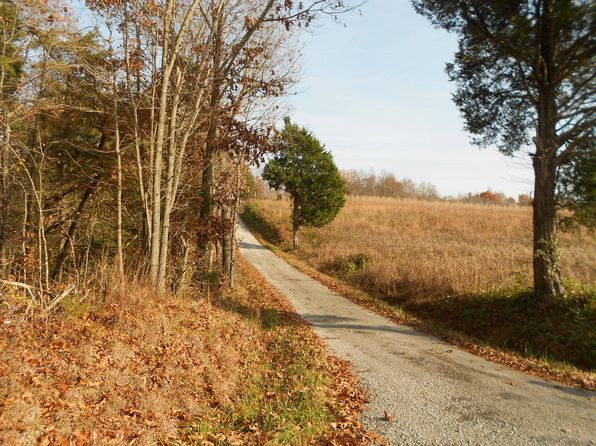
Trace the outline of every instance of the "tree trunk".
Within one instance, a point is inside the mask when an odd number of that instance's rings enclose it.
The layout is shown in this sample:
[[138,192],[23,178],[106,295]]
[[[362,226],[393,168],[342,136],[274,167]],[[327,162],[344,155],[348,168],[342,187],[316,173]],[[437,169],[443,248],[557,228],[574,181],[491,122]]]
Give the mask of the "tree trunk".
[[175,0],[168,0],[164,21],[163,35],[162,40],[161,68],[163,72],[161,80],[157,126],[155,139],[152,178],[152,226],[150,246],[150,279],[153,286],[157,287],[160,257],[162,221],[161,206],[161,187],[163,164],[163,150],[168,110],[170,87],[170,79],[176,56],[175,50],[170,54],[170,48],[171,24],[173,19],[175,4]]
[[544,154],[540,157],[537,153],[533,160],[535,179],[535,184],[533,208],[533,255],[534,289],[536,298],[540,300],[547,300],[561,295],[563,291],[558,261],[555,195],[556,173],[556,167],[554,158],[548,159]]
[[[213,23],[216,24],[213,37],[212,70],[210,95],[209,100],[209,123],[206,138],[205,151],[207,160],[207,164],[203,174],[201,187],[202,203],[199,216],[201,224],[204,226],[203,231],[207,229],[213,209],[213,196],[214,164],[218,154],[217,128],[218,124],[218,110],[221,94],[222,75],[220,74],[223,42],[222,38],[224,21],[223,17],[224,7],[223,1],[218,8],[214,9],[212,19]],[[203,258],[207,253],[210,244],[208,234],[204,233],[200,235],[199,244],[200,254]]]
[[[133,135],[133,142],[135,149],[137,173],[137,177],[139,188],[139,192],[144,211],[143,218],[143,230],[141,235],[143,240],[143,247],[148,249],[148,242],[151,237],[151,225],[150,227],[151,215],[147,198],[147,194],[145,190],[144,167],[144,162],[142,152],[141,134],[139,124],[139,96],[141,91],[140,80],[140,74],[137,72],[135,76],[135,81],[136,88],[133,93],[133,85],[130,55],[129,21],[128,2],[125,2],[123,8],[124,12],[123,35],[123,43],[126,77],[126,85],[131,111]],[[140,41],[138,24],[135,24],[137,45],[140,45]],[[151,116],[155,113],[151,110]],[[137,47],[140,55],[141,50]]]
[[533,213],[533,257],[534,291],[536,298],[543,301],[552,299],[563,294],[563,290],[558,260],[556,230],[556,210],[555,195],[557,168],[557,150],[559,146],[556,129],[558,116],[556,98],[554,53],[552,24],[550,18],[553,5],[549,1],[545,1],[542,5],[539,35],[540,63],[536,71],[536,77],[539,82],[539,92],[537,104],[537,129],[535,141],[536,151],[533,157],[533,163],[535,178]]
[[293,249],[298,249],[299,247],[299,234],[300,228],[298,225],[294,224],[293,227]]
[[299,245],[299,239],[300,225],[299,212],[300,206],[296,199],[294,199],[293,206],[293,214],[292,218],[293,232],[293,249],[298,249]]
[[234,288],[236,284],[236,231],[238,210],[240,198],[240,188],[241,184],[240,173],[241,175],[240,165],[243,158],[239,158],[236,163],[236,187],[233,207],[232,210],[232,225],[230,237],[231,241],[230,250],[230,262],[228,284],[230,289]]
[[157,280],[157,291],[162,294],[165,290],[169,245],[170,220],[175,194],[174,186],[175,182],[175,167],[177,144],[177,124],[178,110],[180,99],[180,90],[182,82],[182,73],[177,68],[177,73],[175,89],[175,93],[172,100],[172,105],[169,120],[168,151],[166,180],[166,188],[163,206],[161,236],[160,245],[159,264]]
[[5,125],[4,142],[0,156],[0,169],[2,178],[1,185],[1,202],[2,208],[1,212],[0,233],[0,254],[4,260],[6,257],[5,249],[6,245],[7,220],[10,213],[9,210],[10,202],[8,199],[8,177],[9,171],[8,166],[8,161],[10,146],[10,137],[11,127],[7,122]]
[[[223,235],[221,243],[222,247],[222,267],[227,287],[230,288],[230,275],[232,267],[233,257],[232,259],[233,251],[232,247],[233,243],[232,234],[233,229],[229,230],[231,231]],[[228,218],[232,218],[232,213],[228,211]]]
[[203,227],[199,236],[199,253],[201,257],[205,258],[208,253],[210,243],[207,225],[209,224],[209,220],[213,209],[213,189],[214,167],[214,160],[215,156],[212,152],[209,156],[208,164],[203,172],[201,180],[201,189],[202,201],[199,215],[199,219]]
[[[112,66],[113,74],[112,84],[113,90],[113,107],[112,114],[114,129],[114,146],[117,162],[117,260],[119,279],[122,280],[124,275],[123,256],[122,227],[122,191],[123,187],[122,162],[121,141],[119,123],[118,106],[117,75],[115,66]],[[110,50],[112,50],[112,44],[110,40]],[[54,277],[57,271],[54,270]]]

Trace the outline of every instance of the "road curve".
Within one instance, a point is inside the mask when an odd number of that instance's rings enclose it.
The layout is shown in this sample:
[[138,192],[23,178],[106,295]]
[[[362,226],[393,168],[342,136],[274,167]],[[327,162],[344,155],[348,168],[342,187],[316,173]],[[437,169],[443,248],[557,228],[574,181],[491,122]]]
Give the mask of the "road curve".
[[[370,393],[371,401],[361,419],[366,426],[379,433],[392,445],[596,445],[596,393],[553,384],[532,376],[522,374],[495,363],[490,362],[407,327],[396,324],[355,304],[292,267],[261,245],[242,224],[238,232],[241,252],[277,290],[284,294],[297,310],[326,342],[331,352],[352,362],[363,384]],[[385,421],[385,411],[394,419]]]

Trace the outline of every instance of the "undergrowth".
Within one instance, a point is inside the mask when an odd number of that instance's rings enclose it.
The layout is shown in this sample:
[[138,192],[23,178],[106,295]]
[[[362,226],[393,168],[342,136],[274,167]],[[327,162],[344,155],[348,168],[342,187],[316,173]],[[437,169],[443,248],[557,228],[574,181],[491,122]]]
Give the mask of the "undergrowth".
[[[367,444],[371,437],[357,421],[365,398],[348,363],[327,355],[321,342],[285,301],[246,263],[240,262],[238,290],[210,301],[192,296],[157,296],[138,283],[126,284],[102,299],[64,299],[57,310],[48,317],[30,317],[19,320],[14,313],[0,312],[0,443],[14,445],[122,445],[269,445],[344,444]],[[7,308],[4,296],[0,294],[0,308]]]

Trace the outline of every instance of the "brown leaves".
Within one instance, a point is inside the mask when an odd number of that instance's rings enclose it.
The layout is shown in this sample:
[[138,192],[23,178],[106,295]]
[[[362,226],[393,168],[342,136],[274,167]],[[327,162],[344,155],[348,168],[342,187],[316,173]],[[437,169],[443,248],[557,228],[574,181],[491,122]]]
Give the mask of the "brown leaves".
[[326,445],[359,445],[372,443],[383,444],[383,440],[377,435],[365,429],[360,421],[360,416],[364,406],[368,401],[368,397],[361,387],[356,376],[352,370],[350,362],[336,357],[329,357],[329,370],[333,377],[333,383],[329,403],[336,413],[338,421],[330,423],[332,430],[324,437]]
[[[14,444],[17,438],[30,438],[46,445],[78,445],[125,444],[135,439],[144,439],[151,442],[174,435],[176,426],[196,416],[201,407],[206,406],[209,396],[204,384],[208,376],[213,388],[234,387],[235,376],[221,371],[239,369],[238,340],[241,340],[240,351],[244,348],[243,332],[216,310],[199,309],[195,300],[156,302],[140,289],[141,299],[134,298],[135,290],[130,290],[130,303],[111,304],[77,319],[59,315],[44,324],[34,319],[18,326],[2,324],[0,328],[0,394],[4,396],[0,404],[0,443]],[[218,333],[224,335],[230,345],[216,346]],[[204,348],[210,338],[213,348],[208,351]],[[205,362],[210,363],[214,368],[205,367]]]
[[38,438],[37,442],[37,446],[85,446],[91,444],[91,436],[84,431],[77,431],[67,436],[65,436],[59,433],[54,426],[50,426],[43,435]]
[[[242,283],[234,301],[216,301],[213,305],[188,299],[154,299],[142,290],[131,290],[127,300],[112,303],[78,318],[58,315],[44,325],[37,321],[0,326],[0,394],[8,396],[0,401],[0,442],[13,445],[17,438],[30,438],[33,445],[117,445],[135,442],[154,442],[187,434],[186,439],[197,444],[218,444],[224,441],[231,445],[261,444],[274,437],[287,424],[311,444],[348,445],[366,444],[372,437],[358,421],[366,399],[347,362],[328,357],[322,343],[286,300],[267,284],[261,276],[241,261]],[[278,411],[301,411],[305,397],[326,417],[293,422]],[[198,418],[210,426],[210,433],[193,432],[191,428]],[[254,397],[259,399],[254,414],[249,416],[241,408]],[[325,374],[326,380],[308,381],[312,372]],[[328,431],[322,439],[318,432],[326,426]]]

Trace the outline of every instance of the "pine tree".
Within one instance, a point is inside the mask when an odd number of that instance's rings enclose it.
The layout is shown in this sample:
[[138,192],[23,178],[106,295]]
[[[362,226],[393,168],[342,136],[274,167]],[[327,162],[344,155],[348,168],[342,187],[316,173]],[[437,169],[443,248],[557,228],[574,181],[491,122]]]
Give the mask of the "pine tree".
[[292,219],[294,248],[299,247],[299,231],[301,226],[312,227],[321,227],[331,222],[344,205],[345,201],[346,190],[343,180],[337,167],[334,163],[332,156],[311,132],[294,124],[286,116],[284,129],[275,136],[274,144],[277,148],[277,153],[264,168],[263,177],[273,189],[286,191],[291,196],[293,208]]
[[557,216],[557,188],[582,147],[594,151],[594,100],[596,89],[594,65],[596,61],[596,4],[592,1],[556,0],[483,1],[471,0],[413,0],[414,5],[418,12],[426,16],[437,26],[456,33],[459,38],[459,49],[455,56],[455,61],[447,66],[448,75],[458,86],[453,98],[465,120],[467,129],[474,137],[473,142],[483,146],[494,145],[506,155],[532,144],[536,150],[531,154],[535,179],[533,209],[533,260],[535,296],[539,299],[550,299],[563,294],[556,242]]

